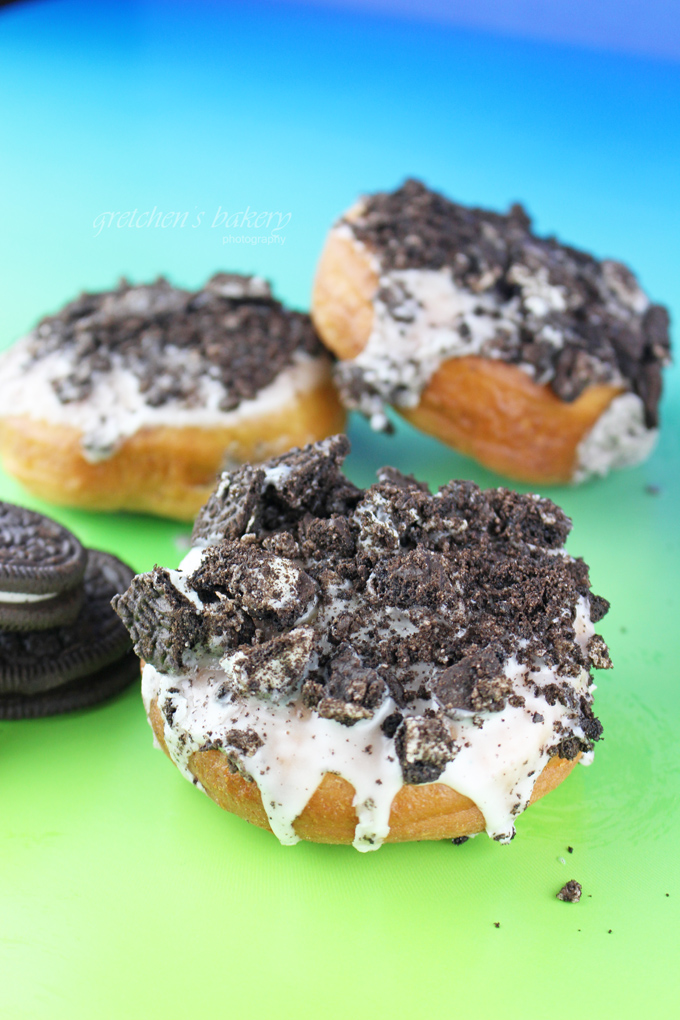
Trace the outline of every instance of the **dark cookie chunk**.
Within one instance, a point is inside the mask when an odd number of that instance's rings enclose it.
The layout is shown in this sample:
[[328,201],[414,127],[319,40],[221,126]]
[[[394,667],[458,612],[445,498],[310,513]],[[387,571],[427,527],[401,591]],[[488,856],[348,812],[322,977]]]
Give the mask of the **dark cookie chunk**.
[[[522,207],[514,204],[506,215],[456,204],[413,179],[392,193],[378,193],[367,197],[359,214],[349,225],[356,238],[378,254],[384,271],[449,268],[456,283],[489,306],[490,300],[519,323],[513,334],[499,328],[483,350],[486,355],[532,368],[536,378],[548,382],[561,399],[572,402],[588,385],[623,378],[644,403],[647,428],[657,426],[662,366],[669,363],[669,315],[662,306],[649,304],[631,271],[614,260],[599,261],[586,253],[561,244],[553,237],[541,238],[532,233],[530,219]],[[402,289],[392,294],[384,287],[378,296],[396,318],[408,318],[408,296]],[[371,384],[357,372],[349,372],[346,380],[349,400],[358,405],[362,392],[372,393]],[[460,330],[470,328],[464,321]]]
[[609,651],[603,638],[599,635],[595,634],[589,639],[587,652],[589,660],[592,666],[597,669],[610,669],[613,665],[609,655]]
[[610,605],[609,601],[602,597],[588,592],[590,604],[590,610],[591,620],[595,623],[601,621],[610,609]]
[[238,542],[225,541],[218,546],[211,547],[201,565],[188,582],[200,597],[224,596],[237,601],[253,619],[270,624],[280,629],[291,626],[314,607],[316,599],[317,585],[307,573],[290,560],[275,555],[257,546]]
[[414,550],[396,551],[391,559],[379,561],[369,578],[366,590],[369,599],[379,604],[407,609],[413,606],[420,606],[440,610],[452,609],[461,598],[448,574],[449,564],[441,554],[427,551],[421,547]]
[[498,645],[484,649],[472,651],[457,663],[430,680],[430,687],[437,701],[445,711],[454,711],[458,709],[477,712],[488,711],[498,711],[505,707],[506,699],[512,692],[512,684],[502,670],[506,656]]
[[355,536],[346,517],[335,516],[329,519],[314,518],[304,523],[301,529],[304,534],[303,550],[305,554],[319,560],[325,561],[330,554],[344,559],[351,558],[356,550]]
[[230,729],[225,736],[225,744],[236,749],[248,757],[252,756],[264,743],[261,737],[254,730],[250,729],[241,730],[237,729]]
[[251,519],[258,505],[264,482],[264,471],[247,463],[233,472],[223,475],[216,489],[197,516],[192,533],[192,543],[205,542],[209,543],[227,539],[237,539],[246,533]]
[[55,521],[36,512],[0,501],[0,628],[16,630],[38,630],[71,623],[76,617],[82,603],[82,582],[87,556],[85,549],[73,534]]
[[70,362],[70,371],[53,384],[57,398],[63,403],[86,399],[91,394],[94,378],[119,365],[136,375],[147,404],[155,408],[174,400],[190,407],[201,403],[200,388],[206,378],[219,382],[224,390],[219,409],[227,411],[252,398],[292,364],[298,353],[316,356],[324,352],[308,315],[288,310],[273,298],[267,284],[258,278],[219,273],[195,294],[172,286],[162,278],[150,285],[131,286],[123,280],[116,291],[82,295],[54,316],[43,318],[30,337],[30,351],[36,362],[57,350]]
[[309,707],[315,707],[320,716],[337,720],[345,725],[351,726],[361,719],[371,718],[377,709],[383,702],[388,693],[387,687],[384,681],[374,670],[365,668],[359,657],[351,646],[344,644],[330,663],[328,679],[324,685],[308,680],[303,689],[303,699]]
[[130,650],[125,655],[99,670],[63,685],[31,695],[19,694],[0,694],[0,720],[16,720],[49,716],[92,707],[113,697],[139,679],[140,675],[140,659]]
[[400,761],[405,782],[412,784],[430,783],[437,780],[447,765],[455,757],[455,746],[448,728],[442,719],[412,716],[404,719],[395,736],[395,747]]
[[400,489],[406,492],[421,492],[429,495],[429,488],[426,482],[420,482],[412,475],[406,475],[391,466],[385,466],[377,472],[379,483],[387,485],[393,488]]
[[[581,696],[576,707],[575,721],[582,731],[583,736],[578,736],[573,733],[568,733],[558,742],[548,749],[548,754],[571,760],[577,757],[579,753],[591,751],[594,743],[602,737],[603,727],[599,719],[594,716],[591,703],[587,697]],[[555,690],[544,689],[544,694],[549,704],[554,704],[555,700],[572,701],[574,697],[568,687],[559,692],[554,685],[550,685]]]
[[489,522],[489,533],[512,544],[530,544],[547,549],[557,549],[563,546],[572,526],[572,521],[550,500],[533,495],[525,496],[504,488],[499,488],[488,493],[490,507],[494,514],[494,519]]
[[384,734],[389,738],[394,737],[404,717],[401,712],[397,711],[387,716],[383,722],[381,728]]
[[192,537],[193,542],[215,542],[225,538],[239,538],[248,533],[258,536],[291,527],[307,515],[326,518],[336,514],[346,515],[359,499],[361,492],[341,474],[340,466],[350,447],[346,436],[335,436],[269,460],[264,468],[245,467],[223,475],[215,492],[197,517]]
[[252,777],[244,766],[243,759],[251,757],[264,745],[264,741],[254,729],[238,729],[234,728],[227,731],[223,739],[218,737],[208,741],[199,748],[200,751],[218,750],[223,753],[231,773],[239,773],[247,782],[253,782]]
[[340,469],[342,462],[349,451],[349,442],[345,435],[337,435],[289,452],[267,462],[265,484],[257,530],[273,531],[283,528],[289,529],[307,516],[327,518],[335,514],[346,515],[360,498],[361,492],[345,478]]
[[0,631],[0,691],[6,693],[35,694],[92,674],[120,658],[129,650],[131,643],[128,633],[111,608],[111,599],[127,588],[133,576],[132,570],[115,557],[103,552],[89,550],[84,580],[85,598],[80,612],[74,624],[41,631],[24,633]]
[[167,570],[157,567],[150,573],[135,576],[127,591],[113,598],[112,606],[129,632],[137,655],[160,670],[181,669],[188,650],[203,646],[206,641],[206,626],[194,603],[175,587]]
[[264,698],[274,696],[289,695],[299,687],[306,672],[313,653],[314,633],[310,627],[299,627],[255,646],[243,645],[225,655],[220,664],[228,678],[221,689],[221,697],[234,692],[241,695],[251,695]]
[[566,902],[576,903],[581,899],[582,893],[582,887],[580,883],[574,880],[570,880],[564,885],[556,895],[559,900]]

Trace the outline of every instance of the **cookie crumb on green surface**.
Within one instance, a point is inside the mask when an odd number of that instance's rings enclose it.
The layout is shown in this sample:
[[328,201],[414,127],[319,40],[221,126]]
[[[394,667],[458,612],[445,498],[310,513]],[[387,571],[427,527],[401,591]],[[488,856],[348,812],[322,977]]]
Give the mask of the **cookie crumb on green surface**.
[[566,902],[570,902],[574,903],[580,900],[582,893],[582,887],[580,883],[574,880],[570,880],[564,885],[556,895],[559,900]]

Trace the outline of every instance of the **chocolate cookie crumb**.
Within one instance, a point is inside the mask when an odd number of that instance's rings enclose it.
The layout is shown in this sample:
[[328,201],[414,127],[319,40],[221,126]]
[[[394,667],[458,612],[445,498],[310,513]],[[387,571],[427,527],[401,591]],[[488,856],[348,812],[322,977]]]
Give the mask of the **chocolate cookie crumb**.
[[574,880],[570,880],[564,885],[556,895],[559,900],[566,902],[576,903],[581,899],[582,891],[582,887],[580,883]]

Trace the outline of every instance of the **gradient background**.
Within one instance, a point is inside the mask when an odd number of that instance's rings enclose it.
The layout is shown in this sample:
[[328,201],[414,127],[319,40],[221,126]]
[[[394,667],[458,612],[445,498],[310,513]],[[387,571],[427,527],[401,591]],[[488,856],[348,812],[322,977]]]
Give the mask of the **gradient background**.
[[[154,752],[137,691],[89,714],[0,726],[0,1011],[7,1018],[237,1017],[474,1016],[524,1020],[676,1014],[678,1000],[680,787],[678,639],[680,377],[677,367],[667,373],[661,443],[647,464],[576,490],[546,489],[576,521],[570,549],[591,563],[594,588],[614,603],[602,626],[617,668],[601,677],[596,705],[607,730],[594,763],[521,818],[513,845],[502,848],[483,836],[458,848],[446,843],[387,846],[374,855],[310,844],[281,849],[272,837],[218,811]],[[197,287],[216,269],[256,271],[271,278],[281,298],[305,309],[317,255],[330,222],[361,192],[392,187],[414,174],[459,200],[503,209],[518,198],[528,205],[539,231],[631,264],[652,297],[680,313],[680,14],[670,2],[589,5],[563,2],[398,3],[218,4],[43,2],[0,11],[0,348],[82,289],[110,288],[122,273],[139,282],[165,272],[176,283]],[[456,475],[490,486],[502,481],[437,443],[400,426],[396,438],[375,436],[354,419],[349,474],[366,485],[379,465],[390,462],[437,485]],[[177,563],[187,528],[153,519],[45,508],[93,544],[117,552],[140,570]],[[217,211],[246,210],[290,212],[282,244],[223,243],[223,237],[263,235],[265,230],[211,227]],[[188,214],[184,228],[94,227],[99,215],[154,209]],[[584,884],[579,905],[559,904],[554,893],[572,876]],[[1,472],[0,498],[41,506]]]

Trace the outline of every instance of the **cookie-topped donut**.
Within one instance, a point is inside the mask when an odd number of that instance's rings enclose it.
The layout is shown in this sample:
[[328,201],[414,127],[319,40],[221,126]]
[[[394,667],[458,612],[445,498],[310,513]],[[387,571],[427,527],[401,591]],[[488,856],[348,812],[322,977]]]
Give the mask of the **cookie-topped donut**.
[[668,313],[662,306],[651,304],[631,272],[619,262],[597,259],[549,238],[536,237],[524,209],[517,204],[505,215],[459,205],[412,179],[393,193],[378,193],[362,199],[332,228],[320,261],[314,289],[312,317],[323,341],[342,359],[337,372],[345,405],[363,411],[377,428],[386,428],[385,405],[392,404],[407,420],[499,472],[529,482],[552,483],[581,480],[644,459],[652,449],[657,432],[662,367],[669,361]]
[[331,381],[331,359],[318,340],[308,316],[287,309],[273,298],[268,284],[260,278],[219,273],[195,294],[173,286],[163,279],[149,285],[131,286],[123,281],[116,291],[82,295],[56,315],[43,319],[33,331],[0,358],[0,449],[6,468],[34,492],[51,501],[97,509],[132,509],[191,519],[207,498],[219,473],[226,466],[268,457],[343,429],[344,415]]
[[590,592],[587,566],[563,550],[571,522],[551,501],[500,489],[483,492],[472,482],[451,482],[432,497],[426,486],[387,467],[366,492],[349,483],[339,469],[349,445],[338,437],[225,475],[195,522],[193,547],[178,570],[155,569],[138,577],[114,604],[144,661],[143,697],[157,741],[184,774],[223,807],[275,833],[284,844],[304,839],[375,849],[384,841],[462,837],[485,830],[500,842],[512,839],[516,816],[565,777],[579,758],[586,764],[602,729],[592,710],[591,666],[610,667],[607,648],[592,626],[607,612],[608,603]]

